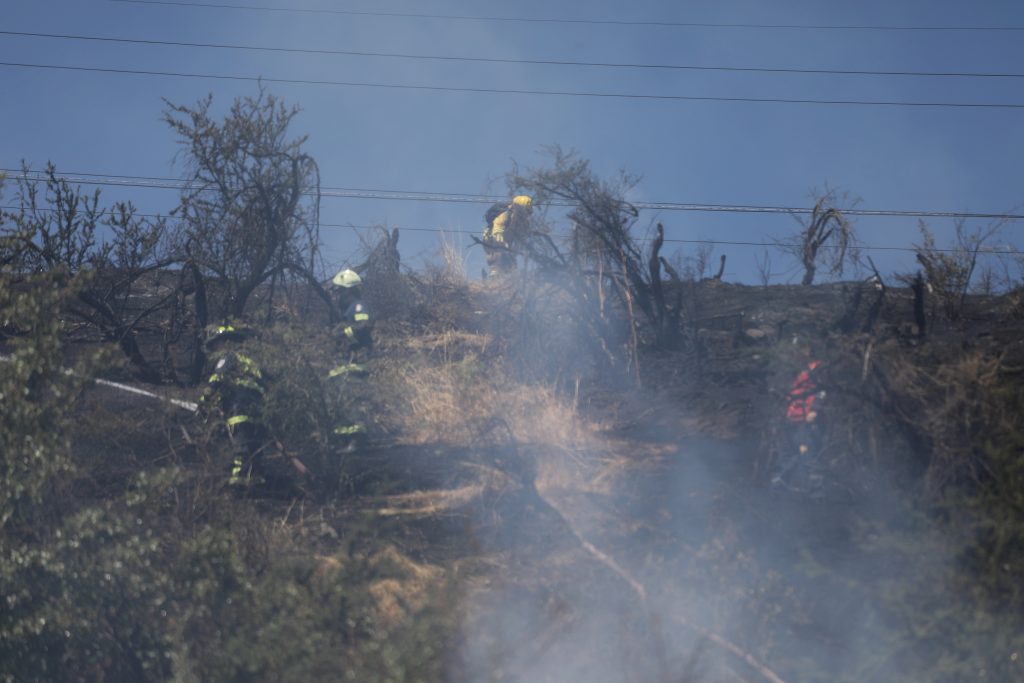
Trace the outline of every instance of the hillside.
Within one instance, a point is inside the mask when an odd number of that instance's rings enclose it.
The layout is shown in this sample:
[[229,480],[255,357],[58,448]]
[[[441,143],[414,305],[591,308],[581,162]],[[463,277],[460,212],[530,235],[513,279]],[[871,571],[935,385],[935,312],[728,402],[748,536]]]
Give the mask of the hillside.
[[[324,379],[335,361],[330,329],[317,314],[287,307],[248,349],[272,379],[266,410],[274,441],[263,456],[289,483],[237,492],[224,487],[225,438],[189,411],[107,386],[82,386],[68,413],[69,465],[55,470],[0,566],[8,610],[0,623],[3,676],[19,680],[207,680],[634,681],[1008,681],[1023,677],[1024,471],[1021,467],[1024,347],[1019,308],[1014,298],[971,298],[955,321],[930,310],[927,334],[915,327],[912,293],[860,283],[761,288],[710,281],[677,284],[682,310],[678,344],[665,348],[643,326],[621,365],[608,367],[571,323],[574,301],[545,280],[474,283],[436,273],[412,275],[367,292],[380,315],[367,379],[337,387]],[[778,487],[768,483],[784,452],[785,393],[810,354],[822,362],[825,425],[815,487]],[[366,421],[370,443],[351,454],[336,453],[322,434],[338,410]],[[109,355],[82,372],[135,382]],[[141,386],[146,390],[195,401],[197,388]],[[79,341],[72,356],[88,358],[95,342]],[[298,477],[286,462],[297,457],[309,471]],[[7,339],[16,354],[25,328]]]

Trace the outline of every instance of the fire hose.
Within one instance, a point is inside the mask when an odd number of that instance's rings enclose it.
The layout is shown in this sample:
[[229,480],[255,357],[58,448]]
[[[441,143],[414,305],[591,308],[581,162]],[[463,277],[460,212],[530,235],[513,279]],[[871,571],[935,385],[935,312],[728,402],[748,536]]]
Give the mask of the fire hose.
[[[109,387],[123,392],[130,393],[161,401],[192,412],[198,411],[199,405],[195,402],[182,400],[164,396],[129,385],[100,378],[87,378],[88,381],[100,385]],[[0,361],[5,362],[9,362],[13,360],[10,356],[0,355]],[[64,373],[68,375],[76,374],[70,369],[65,369]]]

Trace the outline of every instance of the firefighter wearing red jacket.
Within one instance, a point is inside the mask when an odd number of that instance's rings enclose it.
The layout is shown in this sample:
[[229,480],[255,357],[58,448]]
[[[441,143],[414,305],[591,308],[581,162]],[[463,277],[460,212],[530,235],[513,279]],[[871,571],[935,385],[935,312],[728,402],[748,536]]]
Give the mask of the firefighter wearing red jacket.
[[812,360],[797,375],[788,394],[785,419],[787,436],[787,452],[783,458],[778,472],[772,479],[773,484],[787,484],[786,477],[804,475],[811,461],[819,449],[821,438],[821,428],[820,413],[825,393],[818,385],[817,371],[821,365],[820,361]]

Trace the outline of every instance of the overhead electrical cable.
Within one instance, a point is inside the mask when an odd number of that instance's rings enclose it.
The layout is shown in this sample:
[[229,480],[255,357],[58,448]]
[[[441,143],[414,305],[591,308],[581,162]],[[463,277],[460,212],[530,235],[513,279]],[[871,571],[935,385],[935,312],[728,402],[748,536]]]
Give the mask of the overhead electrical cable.
[[281,7],[265,5],[187,2],[172,0],[109,0],[123,4],[187,7],[287,13],[448,20],[457,21],[592,25],[685,28],[752,29],[887,31],[939,31],[962,32],[992,31],[1007,32],[1024,31],[1024,26],[969,25],[965,26],[949,26],[935,25],[927,26],[870,24],[803,24],[736,22],[710,22],[654,20],[594,19],[441,14],[289,7]]
[[659,101],[718,102],[893,107],[928,108],[1011,109],[1024,109],[1024,103],[891,101],[885,100],[836,100],[822,99],[734,97],[682,95],[640,94],[597,92],[514,89],[442,86],[308,79],[296,79],[235,75],[92,67],[13,62],[0,62],[0,66],[15,68],[168,77],[244,82],[257,82],[287,84],[444,92],[528,95]]
[[[321,186],[318,192],[320,197],[333,198],[488,204],[508,199],[504,196],[463,193],[423,192],[405,190],[353,188]],[[57,173],[57,178],[74,184],[175,190],[202,189],[188,181],[162,177],[81,173]],[[741,205],[675,202],[629,202],[630,205],[640,210],[805,215],[814,212],[810,207]],[[1024,220],[1024,214],[1009,213],[918,210],[861,209],[851,207],[838,209],[845,215],[867,217],[895,217],[1012,220]],[[41,171],[30,171],[27,175],[20,169],[0,168],[0,173],[6,173],[10,179],[31,182],[46,182],[47,174]],[[546,203],[553,206],[574,206],[572,202],[557,200]]]
[[1024,73],[992,72],[879,70],[764,67],[634,63],[624,62],[598,62],[571,60],[498,58],[445,55],[437,55],[351,50],[304,48],[252,45],[229,43],[212,43],[65,34],[0,30],[0,35],[37,38],[85,41],[154,46],[162,46],[294,54],[348,56],[458,62],[630,69],[790,74],[925,77],[988,78],[1024,78]]
[[[665,238],[664,243],[670,243],[785,248],[793,248],[801,246],[795,243],[728,240]],[[459,228],[392,226],[404,231],[475,235],[480,235],[480,230],[468,230]],[[360,225],[322,222],[318,224],[320,228],[361,230],[372,230],[385,227],[381,225]],[[856,246],[860,250],[873,251],[918,252],[918,248],[867,244]],[[1013,256],[1024,255],[1024,251],[1013,248],[997,249],[990,248],[981,250],[979,254],[995,256]],[[163,219],[176,218],[170,214],[136,213],[132,215],[140,218]],[[934,248],[929,250],[941,253],[955,253],[961,250],[946,248]],[[16,211],[23,207],[9,205],[0,206],[0,210]],[[843,247],[833,245],[820,245],[824,249],[838,249]],[[57,209],[37,208],[36,211],[53,212]],[[555,238],[569,238],[564,234],[551,234]],[[637,238],[642,242],[651,242],[654,238]]]

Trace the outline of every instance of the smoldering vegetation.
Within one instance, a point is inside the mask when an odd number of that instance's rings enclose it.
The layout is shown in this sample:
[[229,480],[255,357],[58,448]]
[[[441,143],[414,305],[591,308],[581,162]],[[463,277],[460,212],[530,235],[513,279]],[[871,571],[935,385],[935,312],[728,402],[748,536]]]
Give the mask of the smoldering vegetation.
[[[267,463],[297,456],[310,471],[281,488],[234,495],[223,486],[226,442],[217,427],[169,405],[133,398],[110,388],[81,386],[78,378],[103,372],[116,354],[92,362],[83,347],[71,355],[94,364],[72,378],[56,371],[65,356],[55,344],[46,394],[57,422],[37,423],[69,457],[58,469],[9,469],[22,485],[40,482],[32,498],[9,501],[6,563],[5,666],[40,678],[48,670],[69,681],[83,661],[113,679],[182,677],[329,678],[349,670],[361,680],[563,681],[960,680],[984,670],[995,680],[1013,680],[1019,644],[1019,354],[1007,298],[974,300],[973,329],[933,331],[923,339],[905,325],[914,305],[911,291],[890,291],[873,332],[849,335],[832,331],[860,284],[764,289],[717,283],[690,283],[684,293],[697,319],[674,350],[646,344],[622,368],[606,367],[607,354],[585,355],[560,283],[524,272],[524,281],[497,287],[409,273],[407,312],[379,321],[378,348],[367,383],[339,393],[324,379],[334,360],[327,331],[295,319],[270,328],[247,348],[275,379],[265,412],[275,438]],[[772,489],[767,476],[784,449],[779,415],[792,373],[803,363],[802,340],[811,340],[827,369],[828,422],[818,467],[827,485],[814,493]],[[342,414],[363,416],[373,437],[366,451],[340,455],[320,438]],[[23,363],[33,362],[25,335],[43,331],[11,318],[19,328],[6,342]],[[516,349],[523,329],[536,336],[528,354]],[[187,387],[160,391],[188,398]],[[22,420],[8,445],[30,427]]]
[[[1008,317],[1013,298],[974,299],[969,327],[940,322],[923,338],[913,326],[913,292],[889,290],[881,307],[864,306],[862,297],[879,295],[874,283],[762,289],[705,282],[688,286],[686,296],[698,321],[677,350],[651,348],[639,357],[640,387],[585,386],[572,396],[587,438],[565,448],[545,447],[537,456],[537,488],[542,501],[503,511],[526,540],[508,547],[504,580],[472,601],[467,670],[499,680],[962,680],[979,676],[1012,681],[1019,665],[1017,617],[1007,605],[1020,595],[1010,579],[1020,567],[1009,561],[982,571],[976,560],[997,545],[1004,560],[1015,527],[998,523],[1019,498],[1014,434],[1021,426],[1012,406],[1020,399],[1018,323]],[[828,422],[817,467],[824,483],[819,491],[778,491],[766,481],[784,446],[781,412],[791,375],[803,365],[808,344],[826,368]],[[580,346],[549,343],[543,362],[563,351],[570,356]],[[522,531],[537,507],[551,521]],[[552,307],[537,315],[559,315],[555,296],[540,296]],[[836,329],[853,321],[870,329],[846,334]],[[993,505],[979,518],[978,497]]]
[[[577,157],[555,149],[551,167],[510,173],[509,190],[571,205],[566,217],[536,212],[529,231],[509,241],[519,267],[501,278],[470,282],[451,249],[421,273],[401,266],[398,231],[373,234],[357,264],[375,320],[376,349],[362,378],[330,377],[340,358],[337,306],[316,269],[315,206],[285,202],[255,230],[286,222],[288,239],[267,250],[241,248],[254,207],[186,198],[188,230],[138,223],[126,207],[104,243],[101,212],[82,211],[88,199],[50,173],[47,197],[23,192],[24,211],[5,215],[0,250],[1,524],[0,678],[10,680],[674,681],[1011,681],[1024,677],[1024,458],[1024,322],[1019,275],[1009,268],[992,291],[973,290],[979,244],[963,231],[960,250],[940,251],[926,239],[920,247],[924,272],[814,285],[754,287],[727,283],[707,270],[710,253],[666,258],[661,227],[639,240],[636,211],[624,200],[632,179],[601,180]],[[169,399],[196,400],[204,377],[200,332],[206,322],[239,310],[262,330],[242,347],[267,374],[260,462],[264,481],[241,490],[225,485],[232,451],[221,422],[168,402],[89,381],[106,377]],[[770,481],[792,449],[784,418],[791,382],[811,358],[820,362],[821,434],[805,485],[778,487]],[[852,258],[853,228],[824,198],[805,233],[821,249],[831,224],[841,225]],[[287,199],[315,182],[315,166],[297,144],[283,151],[301,173],[277,177]],[[330,437],[334,425],[364,423],[367,445],[344,450]],[[267,112],[257,101],[233,111],[243,119]],[[285,126],[291,115],[271,102],[271,119]],[[568,240],[552,236],[563,219],[573,226]],[[858,265],[814,262],[817,272]]]

